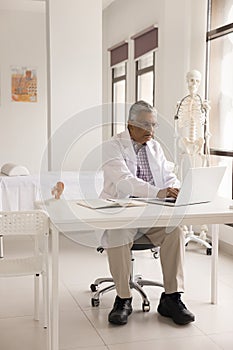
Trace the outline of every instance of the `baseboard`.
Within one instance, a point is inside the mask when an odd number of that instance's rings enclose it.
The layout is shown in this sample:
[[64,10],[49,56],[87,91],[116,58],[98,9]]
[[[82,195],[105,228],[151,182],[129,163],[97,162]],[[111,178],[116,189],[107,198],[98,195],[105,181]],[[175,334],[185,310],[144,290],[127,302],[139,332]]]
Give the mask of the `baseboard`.
[[219,250],[223,252],[233,256],[233,245],[220,240],[219,243]]

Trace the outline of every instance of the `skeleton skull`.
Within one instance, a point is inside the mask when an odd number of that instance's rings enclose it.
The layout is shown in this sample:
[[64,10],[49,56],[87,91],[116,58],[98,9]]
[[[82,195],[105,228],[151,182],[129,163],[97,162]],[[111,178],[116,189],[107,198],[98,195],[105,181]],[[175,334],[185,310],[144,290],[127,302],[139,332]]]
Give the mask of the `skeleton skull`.
[[187,73],[186,78],[188,84],[188,88],[191,96],[195,94],[197,94],[198,89],[200,84],[201,78],[201,73],[199,71],[195,70],[192,70]]

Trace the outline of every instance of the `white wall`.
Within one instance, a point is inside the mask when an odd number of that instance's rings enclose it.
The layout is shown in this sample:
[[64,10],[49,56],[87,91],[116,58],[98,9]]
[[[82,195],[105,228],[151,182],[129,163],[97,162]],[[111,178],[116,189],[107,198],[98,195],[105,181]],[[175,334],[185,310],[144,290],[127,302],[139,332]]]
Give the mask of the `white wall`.
[[[100,164],[101,153],[99,148],[86,160],[91,150],[102,142],[102,116],[101,112],[102,94],[102,0],[68,0],[51,0],[47,1],[50,13],[45,10],[45,1],[19,0],[0,0],[0,36],[1,52],[0,63],[1,93],[0,116],[1,121],[0,136],[0,166],[7,162],[19,163],[28,167],[31,173],[38,173],[41,168],[41,160],[43,156],[43,170],[47,169],[48,135],[54,135],[57,129],[59,130],[53,138],[53,147],[50,154],[51,169],[56,170],[60,169],[63,162],[63,170],[73,170],[84,164],[86,169],[94,169]],[[11,84],[10,65],[37,67],[38,77],[38,103],[11,102]],[[49,108],[47,108],[46,15],[50,28],[50,32],[47,31],[50,57],[48,89],[49,93]],[[70,118],[78,113],[80,114],[70,122]],[[76,137],[79,137],[79,141],[75,142]]]
[[102,93],[102,0],[68,0],[49,0],[50,38],[51,91],[51,133],[53,137],[51,159],[51,169],[58,170],[62,167],[63,170],[73,170],[81,167],[89,170],[97,167],[100,162],[100,149],[96,150],[95,155],[91,161],[86,161],[87,157],[92,150],[102,142],[102,117],[101,113]]
[[[40,167],[40,159],[44,148],[46,144],[46,131],[47,127],[46,116],[46,57],[45,34],[45,8],[43,2],[0,0],[0,45],[1,49],[0,62],[0,87],[1,91],[0,102],[0,167],[7,162],[11,162],[24,165],[29,169],[31,173],[37,173]],[[38,103],[11,102],[11,66],[25,66],[37,68],[38,88]]]

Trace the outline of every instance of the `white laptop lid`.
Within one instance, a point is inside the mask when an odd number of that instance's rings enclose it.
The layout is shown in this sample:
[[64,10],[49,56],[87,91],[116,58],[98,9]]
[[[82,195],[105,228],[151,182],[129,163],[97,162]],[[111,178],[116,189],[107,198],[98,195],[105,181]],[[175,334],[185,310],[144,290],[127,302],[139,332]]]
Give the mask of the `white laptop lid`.
[[188,171],[183,182],[175,204],[175,206],[194,204],[198,203],[209,202],[213,200],[216,194],[224,174],[226,167],[222,166],[215,166],[217,167],[212,167],[190,168]]
[[210,167],[190,168],[187,173],[181,186],[181,188],[176,200],[176,202],[173,198],[169,198],[161,199],[157,198],[139,199],[150,203],[168,206],[183,206],[200,203],[209,202],[213,200],[217,192],[225,171],[227,167],[221,166],[217,166],[215,167]]

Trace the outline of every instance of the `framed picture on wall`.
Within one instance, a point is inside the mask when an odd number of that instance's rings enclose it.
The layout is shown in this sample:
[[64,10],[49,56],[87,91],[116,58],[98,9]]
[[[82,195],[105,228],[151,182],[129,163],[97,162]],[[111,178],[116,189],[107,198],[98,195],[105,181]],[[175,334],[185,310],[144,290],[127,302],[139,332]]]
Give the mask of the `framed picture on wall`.
[[37,72],[36,68],[28,67],[11,66],[11,100],[14,102],[37,102]]

